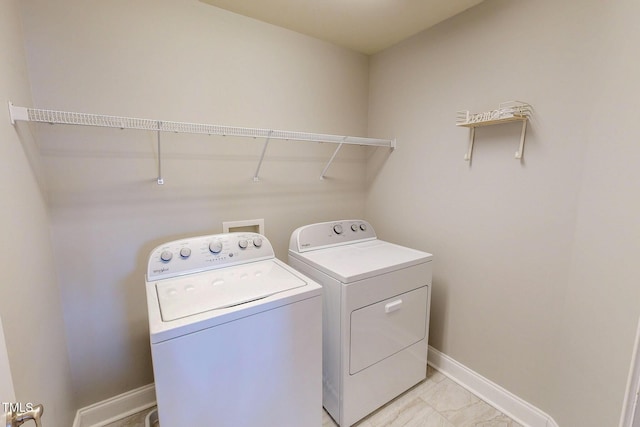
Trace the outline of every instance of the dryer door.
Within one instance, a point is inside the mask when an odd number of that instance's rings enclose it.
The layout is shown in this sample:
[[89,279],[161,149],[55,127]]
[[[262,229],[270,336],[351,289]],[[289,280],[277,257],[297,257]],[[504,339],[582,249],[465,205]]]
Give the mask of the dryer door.
[[408,347],[425,338],[426,333],[428,298],[428,290],[425,286],[356,310],[351,313],[350,374],[354,374]]

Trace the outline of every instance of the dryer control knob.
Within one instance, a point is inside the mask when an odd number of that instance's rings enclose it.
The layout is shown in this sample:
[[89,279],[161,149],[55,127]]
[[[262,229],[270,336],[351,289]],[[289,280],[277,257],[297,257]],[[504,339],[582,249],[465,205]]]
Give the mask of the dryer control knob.
[[180,250],[180,256],[183,258],[188,258],[191,254],[191,249],[186,247]]
[[253,245],[258,248],[262,246],[263,242],[262,238],[254,238],[253,241]]
[[359,226],[362,231],[366,231],[367,227],[366,224],[362,223],[363,224],[359,224],[361,225]]
[[246,249],[248,245],[248,241],[244,239],[238,242],[238,246],[242,249]]
[[166,250],[162,252],[160,256],[161,260],[165,262],[169,262],[172,258],[173,256],[172,252]]
[[342,226],[339,224],[335,225],[334,225],[333,229],[336,234],[342,234],[343,230]]
[[211,253],[217,254],[221,252],[222,250],[222,243],[217,241],[216,241],[209,243],[209,249]]
[[357,232],[359,228],[357,224],[353,224],[352,223],[351,228],[353,232]]

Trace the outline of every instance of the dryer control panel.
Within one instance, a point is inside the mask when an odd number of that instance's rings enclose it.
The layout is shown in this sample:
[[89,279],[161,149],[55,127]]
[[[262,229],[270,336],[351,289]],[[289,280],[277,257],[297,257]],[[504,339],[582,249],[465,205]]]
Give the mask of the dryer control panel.
[[275,256],[272,245],[266,237],[257,233],[241,232],[203,236],[178,240],[166,243],[157,247],[152,251],[148,261],[147,276],[147,281],[163,279],[251,262],[274,258]]
[[377,237],[373,228],[367,221],[361,220],[341,220],[336,221],[306,225],[295,230],[291,236],[289,249],[298,252],[302,252],[329,247],[376,239]]

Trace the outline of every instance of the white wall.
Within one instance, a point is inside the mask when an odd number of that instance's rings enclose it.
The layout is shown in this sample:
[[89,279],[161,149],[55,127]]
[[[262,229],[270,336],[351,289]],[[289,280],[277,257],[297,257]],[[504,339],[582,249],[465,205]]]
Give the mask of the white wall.
[[[318,177],[335,146],[276,141],[270,143],[259,184],[251,181],[264,141],[175,134],[163,135],[165,186],[156,185],[155,134],[135,131],[36,125],[51,206],[53,236],[67,331],[74,390],[80,407],[152,382],[144,285],[145,261],[154,246],[169,240],[222,231],[222,220],[265,218],[266,234],[284,260],[291,231],[304,223],[347,217],[360,217],[364,214],[366,151],[358,146],[343,149],[324,182]],[[30,77],[35,107],[159,119],[340,134],[365,135],[367,127],[368,58],[330,44],[223,11],[197,1],[158,0],[89,2],[84,0],[24,0],[22,6]]]
[[0,124],[0,233],[2,241],[0,248],[0,315],[2,319],[16,399],[20,402],[42,403],[45,407],[44,424],[53,427],[71,425],[74,409],[61,304],[53,260],[47,207],[38,181],[41,177],[38,155],[28,126],[13,127],[10,123],[6,106],[9,99],[17,104],[31,104],[31,97],[27,73],[18,0],[1,0],[0,5],[0,101],[5,107]]
[[[640,40],[634,19],[639,9],[633,2],[563,1],[516,2],[504,0],[489,0],[463,14],[371,58],[369,134],[398,137],[398,148],[392,156],[372,156],[366,214],[381,236],[435,253],[431,345],[551,414],[561,426],[616,426],[621,408],[639,309],[638,264],[631,259],[638,254],[640,208],[637,195],[640,154],[633,134],[637,110],[637,55],[633,50]],[[478,129],[472,165],[463,160],[469,131],[454,127],[456,110],[487,111],[512,98],[529,102],[535,109],[522,162],[514,159],[521,129],[517,124]]]
[[[18,398],[40,400],[58,412],[49,419],[68,420],[72,404],[52,255],[48,247],[47,199],[50,206],[56,269],[60,284],[76,408],[152,382],[143,282],[145,258],[154,246],[170,239],[221,231],[222,220],[262,218],[279,257],[286,257],[287,236],[300,223],[366,215],[382,237],[435,253],[431,344],[551,414],[562,427],[615,425],[620,412],[638,314],[637,266],[632,257],[638,253],[638,145],[634,143],[638,61],[634,48],[639,39],[633,20],[639,6],[628,0],[611,4],[595,1],[487,2],[370,59],[334,46],[210,7],[196,1],[155,0],[106,2],[23,0],[21,4],[33,101],[29,97],[15,1],[3,0],[0,91],[19,105],[160,119],[362,135],[397,137],[399,148],[391,155],[379,148],[366,160],[361,148],[344,149],[326,181],[316,179],[334,147],[290,142],[272,142],[258,183],[251,182],[262,142],[183,135],[164,135],[164,186],[155,185],[155,135],[142,132],[40,125],[19,127],[20,139],[9,125],[0,123],[3,140],[1,194],[17,205],[1,211],[4,235],[19,243],[2,250],[31,254],[41,267],[28,269],[3,252],[3,271],[29,285],[20,287],[0,284],[0,310],[4,320]],[[472,166],[463,161],[468,132],[454,127],[455,110],[484,111],[508,99],[523,99],[535,107],[522,163],[513,159],[519,136],[518,124],[479,129]],[[38,355],[5,316],[21,321],[47,345],[47,363],[23,355]],[[22,308],[8,302],[17,297],[34,299],[42,315],[23,317]],[[26,370],[35,361],[47,383],[43,386]],[[39,152],[31,145],[30,128],[37,134]]]
[[610,5],[610,18],[602,23],[600,34],[606,54],[601,56],[603,71],[598,95],[593,106],[593,112],[587,125],[586,147],[569,278],[563,301],[563,314],[557,340],[557,365],[553,371],[557,374],[554,402],[563,425],[615,425],[622,405],[640,309],[639,265],[637,259],[640,252],[640,167],[640,147],[638,143],[637,122],[640,109],[640,81],[640,59],[638,52],[640,33],[636,18],[640,12],[640,3],[633,0],[622,0]]

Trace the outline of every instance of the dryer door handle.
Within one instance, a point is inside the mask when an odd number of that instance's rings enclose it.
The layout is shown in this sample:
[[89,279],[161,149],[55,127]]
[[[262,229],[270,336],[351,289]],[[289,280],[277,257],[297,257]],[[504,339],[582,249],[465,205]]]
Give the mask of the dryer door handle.
[[385,305],[385,313],[390,313],[397,310],[401,308],[401,306],[403,303],[402,299],[398,299]]

